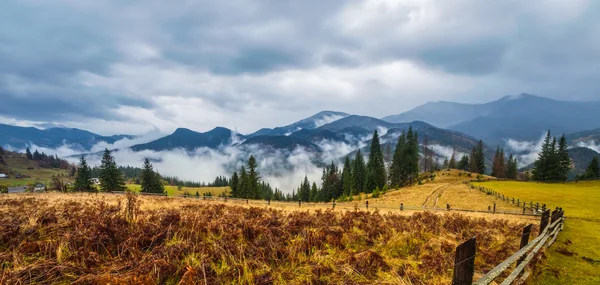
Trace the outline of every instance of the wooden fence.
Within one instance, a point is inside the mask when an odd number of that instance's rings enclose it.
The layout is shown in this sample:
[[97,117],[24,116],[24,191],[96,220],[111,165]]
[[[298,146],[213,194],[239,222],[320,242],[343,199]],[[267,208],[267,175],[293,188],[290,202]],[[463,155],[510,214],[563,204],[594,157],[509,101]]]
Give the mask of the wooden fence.
[[[486,285],[491,283],[504,285],[513,284],[521,284],[527,279],[530,273],[526,268],[538,254],[541,250],[546,248],[553,244],[560,230],[562,230],[564,222],[564,212],[559,208],[553,211],[547,210],[541,215],[540,226],[540,234],[533,240],[529,242],[532,224],[524,227],[521,234],[520,250],[515,253],[473,283],[474,268],[473,264],[476,256],[476,238],[474,237],[468,240],[456,248],[455,259],[455,263],[453,275],[453,285],[468,285],[472,284],[481,285]],[[496,281],[500,276],[505,276],[502,281]]]
[[528,201],[519,198],[506,196],[497,191],[481,186],[476,186],[470,183],[474,181],[463,181],[463,185],[464,183],[472,189],[478,190],[487,195],[491,195],[500,200],[504,202],[513,204],[522,209],[523,214],[528,213],[535,215],[539,215],[544,212],[547,208],[546,204],[542,204],[538,202],[534,201]]

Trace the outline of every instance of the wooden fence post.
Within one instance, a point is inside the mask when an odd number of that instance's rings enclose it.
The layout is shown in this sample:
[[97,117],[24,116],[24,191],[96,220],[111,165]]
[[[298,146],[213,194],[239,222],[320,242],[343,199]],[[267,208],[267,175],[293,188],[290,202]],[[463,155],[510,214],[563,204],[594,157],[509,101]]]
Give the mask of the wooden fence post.
[[303,201],[299,200],[298,203],[299,207],[301,207],[301,202]]
[[541,234],[547,226],[548,224],[548,220],[550,215],[550,211],[548,210],[547,210],[543,212],[541,217],[540,226],[539,234]]
[[493,212],[495,215],[496,209],[496,203],[494,203],[493,206]]
[[539,212],[539,202],[536,202],[536,212]]
[[336,209],[335,208],[336,203],[335,200],[333,200],[332,205],[332,209]]
[[473,277],[474,271],[474,260],[476,252],[476,237],[473,237],[457,247],[456,251],[454,267],[452,285],[471,285]]
[[447,203],[447,211],[450,211],[451,209],[450,204]]
[[366,209],[368,210],[369,204],[367,199],[365,202]]
[[271,200],[269,198],[267,201],[268,206],[269,205],[270,205]]
[[249,200],[247,198],[246,200],[246,204],[249,204]]
[[488,206],[488,212],[491,212],[491,206]]
[[558,218],[558,208],[555,209],[555,210],[551,212],[551,220],[550,224],[554,223]]
[[400,210],[403,211],[404,209],[403,203],[401,203],[400,206]]
[[[530,233],[531,233],[532,224],[529,224],[529,225],[523,228],[520,245],[520,249],[521,249],[526,246],[529,242]],[[518,265],[524,260],[525,256],[524,254],[517,262],[517,266]]]

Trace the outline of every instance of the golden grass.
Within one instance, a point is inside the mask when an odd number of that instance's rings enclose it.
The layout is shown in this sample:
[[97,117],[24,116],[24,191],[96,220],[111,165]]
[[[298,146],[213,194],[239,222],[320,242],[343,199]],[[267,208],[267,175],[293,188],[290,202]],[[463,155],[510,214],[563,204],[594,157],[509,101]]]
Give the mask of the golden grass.
[[[410,215],[386,214],[373,211],[351,211],[339,209],[335,211],[301,210],[278,211],[245,205],[245,201],[231,200],[220,202],[191,198],[137,196],[139,209],[135,218],[127,218],[127,196],[122,194],[47,193],[0,196],[0,227],[4,243],[0,244],[0,262],[4,267],[0,283],[39,282],[66,284],[77,280],[84,283],[143,284],[371,284],[449,284],[454,258],[454,247],[474,234],[481,238],[474,269],[480,274],[491,268],[518,248],[518,231],[526,223],[468,217],[455,213],[434,214],[430,212],[421,212]],[[7,214],[11,212],[27,213],[27,217]]]
[[[230,193],[230,187],[183,187],[179,191],[177,186],[166,185],[165,190],[169,196],[177,196],[184,195],[186,192],[193,196],[198,192],[201,197],[206,193],[210,193],[214,196],[218,196],[224,193]],[[137,192],[141,191],[141,185],[137,184],[126,184],[127,189],[133,191]]]
[[534,284],[600,284],[600,181],[558,184],[552,184],[529,182],[494,182],[474,183],[495,190],[503,194],[530,200],[539,201],[547,204],[549,208],[562,207],[567,218],[563,231],[559,236],[556,243],[551,247],[547,255],[548,259],[539,270],[540,275],[534,279]]

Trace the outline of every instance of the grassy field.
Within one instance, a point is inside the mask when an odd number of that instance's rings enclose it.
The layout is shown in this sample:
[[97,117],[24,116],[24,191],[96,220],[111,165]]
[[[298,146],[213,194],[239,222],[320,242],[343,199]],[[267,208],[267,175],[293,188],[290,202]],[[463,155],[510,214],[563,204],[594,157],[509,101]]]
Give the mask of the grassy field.
[[537,271],[539,275],[534,278],[534,284],[600,284],[600,181],[574,183],[554,184],[515,182],[483,182],[474,184],[496,190],[502,194],[523,199],[544,202],[551,208],[562,207],[565,212],[566,220],[564,230],[559,236],[556,243],[551,247],[543,264]]
[[[205,193],[211,193],[214,197],[218,196],[223,193],[228,193],[231,189],[228,187],[183,187],[179,191],[177,186],[166,185],[165,188],[168,196],[174,196],[183,195],[186,191],[192,195],[195,195],[197,191],[201,197]],[[126,184],[127,188],[134,191],[139,192],[141,189],[141,185],[137,184]]]
[[[12,177],[17,173],[29,176],[31,178],[14,179],[16,178],[4,179],[0,179],[0,185],[11,186],[21,186],[39,183],[49,184],[51,180],[52,176],[61,176],[61,179],[65,181],[72,181],[72,177],[68,177],[68,170],[62,169],[58,169],[38,168],[37,162],[18,157],[4,157],[11,173],[15,173],[10,175]],[[27,169],[32,168],[34,169]]]
[[[466,176],[469,174],[456,170],[444,170],[435,172],[435,178],[425,181],[423,185],[417,185],[389,191],[379,198],[369,199],[369,207],[376,208],[391,208],[398,209],[401,202],[406,207],[414,208],[441,209],[446,209],[446,204],[450,204],[451,208],[458,209],[466,209],[487,211],[488,207],[496,203],[496,207],[497,211],[507,211],[518,212],[519,208],[507,202],[504,202],[490,195],[486,195],[462,183],[462,181],[474,179],[474,176]],[[363,195],[360,202],[356,201],[343,203],[339,205],[350,204],[364,204],[365,196]]]
[[[454,259],[454,249],[458,244],[475,235],[480,238],[475,265],[476,276],[488,270],[517,250],[519,241],[515,234],[525,223],[494,219],[473,218],[457,213],[420,212],[409,215],[371,211],[338,210],[334,211],[286,211],[253,206],[231,201],[225,202],[191,199],[139,196],[130,200],[128,196],[98,193],[43,193],[0,196],[0,261],[3,267],[0,284],[30,283],[67,284],[73,283],[94,284],[384,284],[450,284]],[[16,212],[28,215],[11,215]]]

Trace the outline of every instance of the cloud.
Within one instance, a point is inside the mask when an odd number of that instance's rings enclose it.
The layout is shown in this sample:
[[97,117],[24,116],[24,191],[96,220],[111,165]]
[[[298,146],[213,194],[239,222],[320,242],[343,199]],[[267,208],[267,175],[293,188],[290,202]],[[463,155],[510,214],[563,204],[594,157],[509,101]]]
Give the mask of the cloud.
[[533,163],[537,160],[540,150],[541,151],[544,140],[547,135],[543,134],[538,141],[520,141],[509,138],[506,143],[508,148],[509,152],[513,152],[517,160],[518,167],[524,167],[529,165]]
[[597,100],[597,79],[600,72],[589,58],[599,57],[597,28],[600,24],[600,2],[587,0],[559,1],[504,1],[484,2],[475,0],[443,1],[428,0],[278,1],[178,1],[166,7],[162,1],[72,1],[8,0],[0,2],[0,114],[17,121],[51,123],[86,129],[101,133],[144,133],[155,128],[167,134],[179,126],[206,131],[218,125],[249,133],[259,128],[280,126],[324,109],[333,109],[378,117],[401,112],[428,101],[452,101],[483,102],[509,94],[532,93],[559,99]]
[[600,153],[600,144],[596,144],[594,140],[590,140],[586,141],[581,141],[577,143],[577,146],[581,147],[585,147],[593,150],[599,153]]
[[449,160],[451,159],[453,152],[455,155],[455,159],[457,162],[465,155],[469,155],[467,154],[459,151],[455,151],[452,147],[444,146],[436,144],[432,144],[434,145],[429,145],[429,148],[439,156],[444,159],[445,157]]

